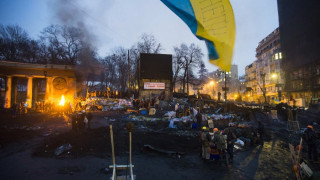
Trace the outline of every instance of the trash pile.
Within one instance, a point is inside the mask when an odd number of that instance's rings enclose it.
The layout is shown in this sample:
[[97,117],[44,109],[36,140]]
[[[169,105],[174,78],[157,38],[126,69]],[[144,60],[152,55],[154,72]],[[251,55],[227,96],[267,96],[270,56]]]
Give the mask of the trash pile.
[[150,122],[162,120],[161,118],[150,117],[142,116],[141,116],[132,115],[128,116],[128,119],[132,121],[143,121]]
[[72,146],[69,142],[68,144],[63,144],[65,145],[59,146],[60,147],[56,148],[55,153],[56,156],[59,156],[63,154],[64,153],[70,154],[70,151],[68,150],[71,150]]
[[102,102],[102,111],[117,110],[125,109],[127,108],[131,108],[132,106],[132,102],[131,100],[123,99],[104,99]]

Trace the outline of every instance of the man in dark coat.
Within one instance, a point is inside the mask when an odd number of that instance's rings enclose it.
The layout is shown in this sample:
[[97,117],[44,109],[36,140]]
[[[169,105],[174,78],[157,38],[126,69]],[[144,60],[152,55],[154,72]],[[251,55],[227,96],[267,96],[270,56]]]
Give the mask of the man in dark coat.
[[225,129],[225,133],[227,136],[227,151],[229,155],[229,161],[232,162],[233,162],[233,154],[234,144],[237,138],[235,134],[235,131],[233,127],[230,127]]
[[[308,157],[310,161],[314,160],[316,163],[318,160],[317,147],[316,142],[317,140],[315,131],[314,131],[312,126],[310,125],[308,125],[307,128],[307,130],[305,131],[303,139],[305,140],[308,146]],[[313,159],[312,157],[313,154]]]
[[88,112],[86,116],[88,120],[87,127],[89,129],[91,129],[91,121],[93,117],[92,113],[90,112]]
[[260,143],[263,147],[264,143],[264,126],[261,121],[258,121],[258,129],[257,129],[260,136]]
[[196,113],[197,127],[200,128],[202,127],[202,116],[200,112],[199,113],[199,109],[197,115]]

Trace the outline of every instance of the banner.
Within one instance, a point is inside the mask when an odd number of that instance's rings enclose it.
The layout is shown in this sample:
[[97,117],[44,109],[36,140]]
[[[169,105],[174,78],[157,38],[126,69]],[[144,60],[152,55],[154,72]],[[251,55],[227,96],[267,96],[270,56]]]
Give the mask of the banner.
[[151,82],[144,82],[144,89],[165,89],[165,83],[161,83]]

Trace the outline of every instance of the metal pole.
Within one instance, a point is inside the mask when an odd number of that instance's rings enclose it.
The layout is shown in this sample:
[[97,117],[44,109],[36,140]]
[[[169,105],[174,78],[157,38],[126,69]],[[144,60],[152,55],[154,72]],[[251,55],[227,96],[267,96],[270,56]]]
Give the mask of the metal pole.
[[[129,50],[128,51],[128,92],[130,93],[130,63]],[[129,95],[130,95],[131,94],[129,94]]]
[[130,168],[131,180],[133,180],[134,176],[133,178],[132,162],[132,132],[129,132],[129,154],[130,152],[129,157],[130,155],[129,159],[130,163]]
[[227,88],[226,83],[227,85],[227,81],[226,70],[224,74],[225,76],[225,80],[224,78],[225,82],[225,92],[224,96],[225,100],[225,108],[224,106],[225,110],[223,111],[227,112],[228,108],[227,110]]
[[226,70],[225,72],[225,95],[224,96],[225,100],[225,104],[226,104],[227,98],[227,88],[226,83],[227,85],[227,81]]

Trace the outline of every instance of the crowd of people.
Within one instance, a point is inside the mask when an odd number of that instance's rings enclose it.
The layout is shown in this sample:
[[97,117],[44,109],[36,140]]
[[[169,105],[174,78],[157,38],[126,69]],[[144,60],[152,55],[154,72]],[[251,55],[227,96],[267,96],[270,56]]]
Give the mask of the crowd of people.
[[12,118],[16,118],[17,114],[18,115],[26,114],[28,111],[28,104],[25,102],[21,102],[19,103],[14,103],[11,107]]
[[201,148],[201,152],[200,156],[205,160],[213,160],[228,159],[228,162],[233,163],[234,148],[235,142],[239,139],[243,141],[247,145],[259,145],[263,146],[264,142],[264,126],[261,121],[258,121],[258,125],[257,129],[252,126],[245,126],[241,125],[237,126],[235,123],[231,123],[228,127],[220,130],[217,128],[210,128],[206,126],[203,126],[200,132],[199,136]]
[[147,109],[154,108],[158,109],[160,102],[159,98],[160,97],[156,96],[150,99],[149,98],[145,99],[134,99],[132,102],[134,108],[139,109],[143,108]]
[[84,110],[76,112],[75,112],[71,114],[72,126],[72,130],[75,132],[77,132],[85,130],[87,126],[88,131],[90,128],[91,130],[91,123],[93,116],[91,112],[87,112]]

